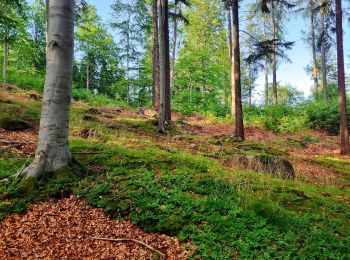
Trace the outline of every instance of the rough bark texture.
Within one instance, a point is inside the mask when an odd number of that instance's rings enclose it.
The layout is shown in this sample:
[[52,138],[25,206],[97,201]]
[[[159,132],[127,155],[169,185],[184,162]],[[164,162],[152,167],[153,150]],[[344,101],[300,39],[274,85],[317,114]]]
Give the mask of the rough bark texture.
[[[231,88],[231,116],[234,120],[235,121],[236,110],[235,103],[235,92],[234,77],[235,79],[234,72],[234,64],[233,45],[233,39],[232,22],[231,15],[230,15],[228,20],[229,22],[229,31],[231,32],[229,36],[229,44],[231,45],[230,56],[230,68]],[[232,1],[230,1],[229,10],[233,11],[232,12],[232,16],[234,16],[234,12],[232,8]]]
[[158,19],[158,0],[153,0],[152,10],[153,16],[152,16],[153,38],[153,48],[152,52],[153,58],[153,70],[152,74],[153,78],[152,92],[153,102],[153,107],[155,111],[160,112],[160,89],[159,60],[159,40]]
[[275,42],[277,39],[276,29],[276,25],[275,8],[274,1],[272,1],[272,20],[273,38],[274,39],[273,48],[274,52],[272,56],[272,65],[273,81],[272,86],[273,84],[273,94],[274,104],[276,105],[278,104],[277,87],[277,63],[276,50],[276,46]]
[[6,20],[5,23],[6,23],[5,25],[4,42],[4,51],[3,68],[3,83],[6,83],[7,81],[7,74],[8,56],[8,26],[7,22],[8,12],[8,0],[5,0],[5,6],[4,15]]
[[[171,68],[171,75],[170,88],[170,92],[171,94],[174,87],[175,79],[175,65],[176,53],[177,37],[177,33],[178,27],[177,29],[178,24],[178,20],[175,16],[174,18],[173,31],[172,47]],[[174,13],[177,14],[177,3],[175,3],[174,9]],[[181,7],[180,5],[180,9],[181,11]]]
[[165,62],[164,60],[165,72],[165,119],[168,124],[171,120],[171,99],[170,76],[170,51],[169,30],[169,15],[168,0],[162,0],[163,4],[164,16],[164,24],[163,28],[164,32],[164,56]]
[[313,67],[313,80],[315,95],[317,96],[319,91],[318,86],[317,66],[316,53],[315,33],[314,18],[314,2],[313,0],[309,0],[310,18],[311,39],[312,43],[312,49]]
[[342,11],[341,0],[336,0],[336,29],[337,51],[337,56],[338,78],[339,104],[340,118],[340,123],[341,153],[344,154],[350,154],[349,139],[348,125],[347,116],[346,98],[345,77],[344,60],[343,43],[343,36],[342,15]]
[[239,15],[238,8],[239,10],[238,0],[233,0],[232,8],[233,16],[233,42],[234,72],[234,77],[235,101],[235,136],[239,137],[240,139],[244,140],[243,112],[242,110],[241,87],[241,83],[240,60],[240,56],[239,33]]
[[[322,89],[324,100],[328,100],[327,81],[327,68],[326,64],[327,64],[326,56],[326,52],[325,37],[324,38],[325,32],[325,12],[323,7],[321,10],[320,16],[321,22],[320,20],[321,26],[321,32],[323,36],[323,38],[321,42],[321,54],[322,74]],[[321,0],[321,4],[323,3]]]
[[265,107],[267,107],[269,103],[269,86],[268,79],[269,81],[269,76],[268,61],[266,57],[265,59],[264,71],[265,81]]
[[165,132],[166,120],[166,109],[165,105],[166,101],[165,99],[166,85],[166,77],[165,54],[166,50],[165,45],[165,28],[164,30],[165,24],[165,19],[164,0],[159,0],[158,4],[159,26],[159,52],[160,74],[160,117],[159,121],[158,130],[160,132]]
[[71,163],[71,156],[68,145],[68,133],[70,110],[71,93],[73,52],[74,0],[49,0],[48,46],[46,74],[40,123],[39,137],[37,149],[34,162],[20,174],[29,177],[39,178],[44,172],[53,172]]

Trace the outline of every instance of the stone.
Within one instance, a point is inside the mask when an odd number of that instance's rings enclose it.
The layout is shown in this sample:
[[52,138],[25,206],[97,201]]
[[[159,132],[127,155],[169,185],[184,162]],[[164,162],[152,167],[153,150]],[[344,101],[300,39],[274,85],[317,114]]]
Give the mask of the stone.
[[280,157],[267,155],[263,154],[259,155],[258,153],[257,155],[240,153],[234,155],[234,161],[239,164],[248,169],[259,172],[271,173],[272,174],[277,175],[285,179],[295,179],[295,173],[294,168],[290,161],[286,159]]

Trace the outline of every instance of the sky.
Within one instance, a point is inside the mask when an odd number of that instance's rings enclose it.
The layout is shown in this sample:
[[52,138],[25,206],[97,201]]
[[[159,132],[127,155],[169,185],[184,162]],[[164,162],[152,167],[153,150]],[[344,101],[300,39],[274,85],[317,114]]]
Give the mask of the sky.
[[[305,93],[306,96],[310,95],[313,82],[310,74],[305,73],[305,67],[310,64],[312,59],[310,47],[303,41],[301,30],[308,31],[308,22],[299,17],[294,16],[290,22],[286,23],[286,41],[295,41],[294,48],[286,53],[292,62],[280,64],[277,73],[277,81],[284,85],[289,84],[295,87],[299,90]],[[114,0],[89,0],[90,3],[96,6],[98,14],[102,17],[103,21],[107,23],[111,20],[111,10],[110,6],[113,4]],[[344,22],[344,42],[345,64],[349,63],[348,55],[350,50],[347,43],[350,42],[350,33],[347,34],[349,25],[348,23]],[[256,99],[260,99],[259,94],[264,86],[264,76],[261,74],[256,83],[257,87],[255,94]],[[115,33],[112,31],[110,32],[116,37]],[[271,74],[270,76],[270,82],[272,79]],[[346,65],[346,70],[349,68]],[[240,7],[244,9],[244,6]]]

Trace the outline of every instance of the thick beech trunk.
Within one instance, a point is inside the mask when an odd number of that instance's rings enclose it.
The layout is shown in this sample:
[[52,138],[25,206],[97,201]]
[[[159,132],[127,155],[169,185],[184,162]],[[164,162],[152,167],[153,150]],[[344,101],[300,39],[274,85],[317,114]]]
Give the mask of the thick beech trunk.
[[337,56],[338,78],[339,104],[340,118],[340,138],[341,144],[340,146],[342,154],[350,154],[349,137],[348,125],[347,114],[346,98],[345,77],[344,61],[343,42],[343,36],[342,15],[342,11],[341,0],[336,0],[336,29],[337,51]]
[[233,16],[233,54],[234,64],[233,68],[234,74],[233,83],[234,81],[235,99],[235,136],[236,136],[244,141],[243,111],[242,110],[241,87],[241,83],[240,60],[240,55],[239,32],[239,15],[238,8],[239,10],[238,0],[233,0],[232,8]]
[[70,111],[72,76],[74,15],[74,0],[49,0],[48,47],[47,60],[47,64],[40,125],[38,145],[33,163],[20,174],[22,176],[38,178],[45,172],[53,172],[71,163],[71,156],[68,145],[68,134]]

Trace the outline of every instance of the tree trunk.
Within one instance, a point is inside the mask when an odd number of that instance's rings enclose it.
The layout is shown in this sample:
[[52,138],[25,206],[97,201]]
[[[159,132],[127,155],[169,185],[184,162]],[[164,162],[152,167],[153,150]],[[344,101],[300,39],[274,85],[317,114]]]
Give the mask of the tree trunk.
[[322,37],[323,37],[321,41],[321,54],[322,74],[322,88],[324,100],[326,101],[328,100],[327,83],[327,70],[326,63],[327,65],[326,55],[325,36],[325,14],[324,7],[322,7],[320,15],[321,21],[320,20],[321,25],[321,29]]
[[153,15],[152,19],[153,33],[153,48],[152,52],[153,60],[153,70],[152,74],[153,78],[152,90],[153,102],[153,107],[155,111],[160,112],[160,87],[159,62],[159,40],[158,19],[158,0],[153,0],[152,11]]
[[273,38],[273,47],[272,64],[273,80],[273,84],[272,82],[273,88],[273,92],[274,104],[276,105],[278,104],[277,85],[277,66],[276,47],[277,34],[276,31],[276,24],[275,9],[274,0],[272,2],[272,20]]
[[312,43],[312,49],[313,67],[313,75],[314,89],[316,97],[318,96],[319,89],[318,88],[317,66],[316,53],[315,33],[314,18],[314,0],[309,0],[310,18],[311,37]]
[[241,87],[241,83],[240,60],[240,56],[239,33],[239,10],[238,0],[233,0],[232,8],[233,16],[233,56],[234,64],[233,68],[234,76],[233,80],[234,84],[235,96],[235,136],[236,136],[244,141],[243,111],[242,110]]
[[90,70],[89,57],[87,58],[86,73],[86,88],[88,92],[90,88]]
[[164,32],[164,51],[165,65],[164,63],[165,69],[165,119],[167,123],[170,123],[171,119],[171,99],[172,93],[171,95],[170,80],[170,52],[169,31],[169,17],[168,0],[162,0],[163,4],[164,24],[163,28]]
[[70,111],[72,76],[73,49],[74,19],[74,0],[49,0],[49,9],[48,44],[47,64],[45,82],[41,115],[38,145],[33,163],[20,174],[22,176],[37,178],[46,172],[53,172],[71,163],[71,156],[68,145],[68,134]]
[[227,13],[228,27],[228,46],[229,50],[230,66],[230,72],[231,92],[231,97],[232,95],[231,104],[231,117],[234,118],[235,116],[235,112],[234,89],[234,85],[233,81],[234,77],[233,68],[233,49],[232,32],[232,28],[231,9],[231,2],[229,2]]
[[231,20],[234,19],[234,12],[232,4],[232,1],[230,1],[231,6],[229,6],[229,10],[230,8],[232,12],[232,17],[229,18],[229,32],[231,29],[231,33],[229,36],[229,44],[231,44],[231,49],[230,58],[231,56],[230,64],[230,68],[231,88],[231,116],[235,123],[236,118],[236,114],[235,95],[236,95],[235,90],[235,71],[234,69],[235,59],[233,51],[234,52],[233,47],[234,49],[233,43],[234,31],[233,33],[232,26],[233,26]]
[[[176,54],[177,36],[177,31],[178,21],[176,17],[174,17],[173,32],[173,39],[172,41],[173,45],[171,63],[172,61],[171,70],[171,74],[170,89],[171,94],[173,89],[174,88],[175,74],[175,64]],[[174,11],[175,14],[177,14],[177,4],[175,4]]]
[[265,106],[266,108],[269,104],[269,84],[268,82],[269,78],[269,74],[268,61],[266,56],[265,59],[265,63],[264,68],[265,66],[264,70],[265,78]]
[[165,18],[164,1],[166,0],[159,0],[158,4],[159,24],[159,53],[160,75],[160,117],[159,121],[158,130],[159,132],[164,133],[165,132],[166,122],[166,109],[165,104],[166,100],[165,99],[166,85],[166,81],[165,54],[166,50],[165,45],[165,28],[164,30],[165,24]]
[[131,103],[130,102],[130,77],[129,73],[130,69],[129,70],[130,64],[129,58],[130,54],[130,16],[129,14],[127,25],[128,23],[126,39],[127,41],[127,48],[126,61],[127,69],[126,67],[127,73],[127,104]]
[[350,154],[349,138],[348,125],[347,114],[346,99],[345,76],[344,62],[343,41],[343,36],[342,15],[342,11],[341,0],[336,0],[336,31],[337,53],[338,80],[339,101],[340,121],[340,132],[341,144],[340,146],[342,154]]
[[4,42],[4,51],[3,68],[3,83],[7,83],[7,75],[8,57],[8,20],[8,0],[5,0],[5,10],[4,14],[5,18],[5,25]]

